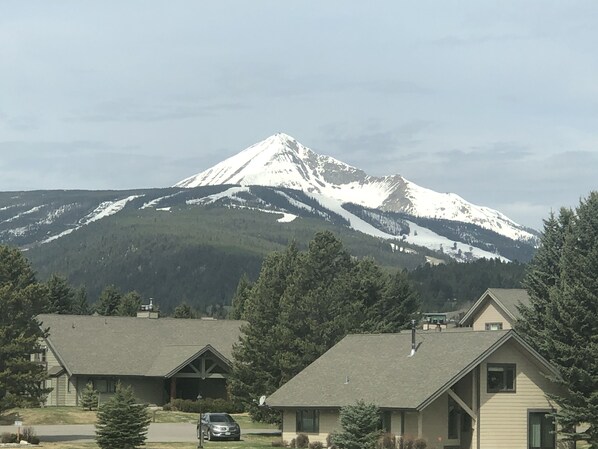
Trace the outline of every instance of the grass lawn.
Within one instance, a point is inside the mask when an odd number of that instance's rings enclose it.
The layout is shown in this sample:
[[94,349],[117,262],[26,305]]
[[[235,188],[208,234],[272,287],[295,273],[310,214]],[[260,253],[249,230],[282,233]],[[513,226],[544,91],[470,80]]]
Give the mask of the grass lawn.
[[[258,449],[272,448],[272,442],[280,437],[251,436],[243,437],[243,441],[233,442],[222,441],[214,442],[204,442],[204,448],[208,449],[212,448],[217,449],[247,449],[251,448]],[[48,449],[100,449],[95,443],[72,443],[64,442],[60,443],[43,443],[39,446]],[[149,449],[197,449],[197,442],[192,443],[148,443],[143,447]]]
[[[47,407],[43,408],[15,409],[6,412],[0,418],[0,425],[12,425],[18,417],[26,426],[35,425],[76,424],[95,424],[96,420],[96,415],[95,411],[85,411],[77,407]],[[154,412],[150,410],[150,416],[158,423],[196,423],[198,419],[198,414],[170,411],[157,410]],[[234,417],[240,425],[242,429],[277,429],[275,425],[259,423],[253,422],[248,414],[235,414]]]

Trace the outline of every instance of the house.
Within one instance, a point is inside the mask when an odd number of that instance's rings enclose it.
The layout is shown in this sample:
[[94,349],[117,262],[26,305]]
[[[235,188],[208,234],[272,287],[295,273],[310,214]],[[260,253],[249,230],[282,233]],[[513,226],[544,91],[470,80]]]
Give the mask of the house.
[[489,330],[512,329],[515,321],[520,317],[519,308],[520,305],[529,306],[529,297],[527,291],[523,289],[508,289],[490,288],[480,297],[466,313],[460,321],[458,325],[463,326],[471,327],[475,330]]
[[492,332],[477,332],[463,327],[445,332],[422,332],[414,330],[396,334],[371,334],[349,335],[266,399],[266,404],[283,412],[283,439],[289,441],[301,433],[307,434],[310,440],[324,442],[329,434],[340,430],[339,413],[341,407],[354,404],[360,400],[377,405],[381,411],[384,430],[406,439],[425,438],[428,449],[512,449],[565,447],[561,441],[558,447],[553,432],[555,423],[545,415],[553,410],[553,404],[547,399],[546,392],[557,392],[557,387],[547,379],[547,375],[559,375],[553,367],[512,330],[499,330]]
[[157,318],[157,314],[140,313],[140,317],[90,316],[46,314],[37,316],[43,329],[49,328],[49,335],[42,344],[44,350],[38,360],[46,365],[49,378],[46,386],[53,389],[46,399],[46,405],[54,406],[63,405],[75,406],[80,404],[81,394],[87,383],[91,382],[100,395],[100,402],[106,400],[115,390],[117,382],[131,386],[139,402],[161,405],[175,398],[195,399],[200,395],[207,398],[225,398],[227,394],[226,383],[231,364],[233,346],[239,339],[242,321]]

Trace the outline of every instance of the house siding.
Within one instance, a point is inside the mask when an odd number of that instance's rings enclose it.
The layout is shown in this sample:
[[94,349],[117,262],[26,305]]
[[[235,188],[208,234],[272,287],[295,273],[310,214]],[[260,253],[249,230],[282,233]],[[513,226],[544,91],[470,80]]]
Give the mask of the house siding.
[[[519,347],[511,341],[506,343],[481,364],[480,375],[480,449],[503,449],[524,448],[528,447],[528,409],[552,409],[551,404],[546,397],[546,392],[555,392],[555,386],[548,381],[540,371],[540,367],[534,363],[520,351]],[[514,393],[487,393],[487,367],[488,363],[516,363],[516,381]]]
[[494,300],[490,299],[474,317],[472,326],[474,331],[485,331],[485,323],[502,323],[504,330],[512,329],[512,320],[502,311]]

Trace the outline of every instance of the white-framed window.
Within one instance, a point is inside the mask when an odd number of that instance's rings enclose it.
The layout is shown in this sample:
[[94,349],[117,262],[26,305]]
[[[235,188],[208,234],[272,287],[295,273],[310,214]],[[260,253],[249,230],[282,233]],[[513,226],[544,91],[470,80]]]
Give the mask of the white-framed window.
[[487,393],[508,392],[514,393],[516,390],[516,364],[487,364]]
[[492,322],[490,323],[485,323],[485,330],[489,331],[498,330],[502,330],[503,328],[503,323],[501,322]]

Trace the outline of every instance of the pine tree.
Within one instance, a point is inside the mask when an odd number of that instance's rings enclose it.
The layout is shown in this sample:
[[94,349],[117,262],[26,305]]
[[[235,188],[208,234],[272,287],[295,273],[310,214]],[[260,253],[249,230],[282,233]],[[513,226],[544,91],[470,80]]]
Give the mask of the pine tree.
[[41,364],[31,360],[31,355],[41,353],[40,340],[48,334],[40,328],[41,323],[35,317],[47,309],[47,289],[35,281],[34,273],[28,261],[24,258],[19,250],[0,245],[0,414],[8,408],[19,406],[38,406],[49,391],[43,387],[46,376],[45,368]]
[[[557,224],[553,218],[547,220],[542,249],[532,263],[528,277],[528,286],[532,302],[531,313],[525,310],[517,329],[560,371],[560,376],[552,379],[563,387],[564,393],[550,396],[558,406],[556,417],[563,434],[568,439],[589,441],[591,449],[598,449],[598,275],[598,192],[592,192],[586,200],[582,201],[573,214],[562,210]],[[589,423],[589,428],[583,434],[575,427]]]
[[172,314],[173,318],[186,319],[191,319],[196,317],[196,314],[188,303],[184,302],[180,304],[174,309],[173,316]]
[[340,413],[340,422],[342,431],[332,436],[333,443],[340,449],[375,449],[378,438],[381,434],[380,427],[380,411],[376,405],[372,404],[368,404],[362,401],[358,401],[355,405],[346,406],[341,408]]
[[105,403],[100,407],[97,414],[96,435],[96,441],[99,447],[103,449],[133,449],[143,445],[147,437],[147,432],[150,420],[146,405],[136,404],[134,396],[131,387],[124,387],[119,383],[116,388],[115,394]]
[[87,297],[87,293],[85,287],[80,287],[74,292],[73,307],[73,314],[78,315],[89,315],[89,306]]
[[280,309],[280,299],[287,288],[296,266],[298,252],[294,242],[283,252],[270,253],[264,260],[260,274],[247,301],[245,308],[245,318],[249,323],[243,327],[243,332],[239,344],[233,348],[233,359],[232,370],[229,380],[229,388],[233,397],[244,404],[254,420],[265,422],[280,422],[280,414],[270,409],[257,407],[256,401],[260,396],[271,394],[281,386],[281,377],[276,358],[281,343],[277,331]]
[[232,299],[232,307],[229,313],[229,319],[239,320],[244,319],[245,305],[249,296],[251,292],[252,285],[246,273],[244,273],[241,278],[238,284],[235,294]]
[[573,218],[573,212],[569,209],[562,208],[558,217],[551,213],[550,217],[544,221],[544,229],[541,244],[532,260],[528,266],[522,285],[527,289],[530,300],[529,306],[520,306],[521,319],[516,323],[516,329],[520,334],[524,335],[533,347],[546,358],[550,357],[544,334],[548,329],[545,321],[550,290],[558,286],[561,274],[561,265],[560,260],[565,238]]
[[81,398],[81,404],[82,408],[90,411],[96,408],[98,404],[98,392],[93,388],[93,384],[90,382],[88,382],[85,389],[83,390]]
[[141,295],[136,291],[132,291],[127,293],[120,298],[116,311],[117,316],[128,316],[135,317],[141,306]]
[[371,332],[397,332],[410,326],[411,320],[415,319],[420,310],[420,303],[419,294],[411,282],[406,272],[402,271],[398,271],[390,277],[387,282],[380,300],[375,306],[377,316],[374,320],[373,326],[368,330]]
[[122,296],[119,290],[113,285],[108,285],[101,293],[98,302],[95,306],[95,310],[99,315],[108,316],[113,316],[118,314],[118,308],[121,301]]
[[53,274],[47,282],[49,307],[48,308],[48,313],[67,314],[72,314],[74,307],[74,292],[67,282],[67,280],[60,276]]

